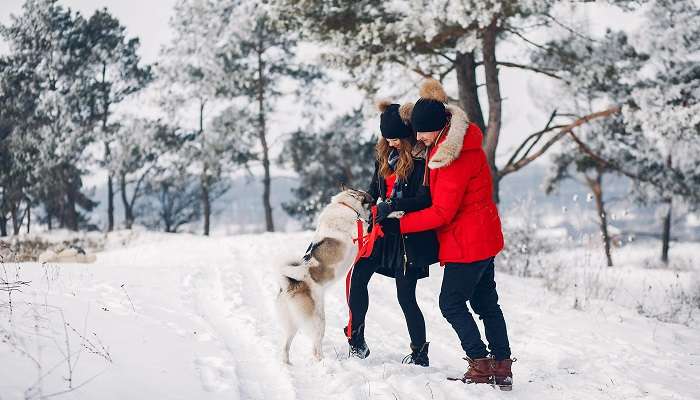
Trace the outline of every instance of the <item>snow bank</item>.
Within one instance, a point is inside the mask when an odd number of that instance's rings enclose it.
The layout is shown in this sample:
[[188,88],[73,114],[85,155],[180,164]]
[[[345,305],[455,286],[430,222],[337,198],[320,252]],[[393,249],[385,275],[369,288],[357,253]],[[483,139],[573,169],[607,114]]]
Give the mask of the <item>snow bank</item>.
[[[30,281],[20,292],[12,292],[12,311],[5,292],[0,293],[0,359],[4,368],[0,368],[0,399],[38,398],[69,390],[66,399],[416,399],[512,398],[517,399],[697,399],[700,395],[700,339],[696,329],[645,317],[620,297],[622,291],[607,299],[592,296],[584,307],[575,307],[572,292],[545,290],[546,280],[517,277],[500,273],[497,279],[514,355],[520,360],[514,364],[515,386],[512,393],[447,381],[444,377],[464,373],[465,366],[457,337],[439,312],[438,299],[442,270],[434,265],[430,278],[420,281],[416,295],[425,315],[430,343],[431,368],[402,365],[400,361],[409,351],[409,339],[391,279],[376,275],[370,285],[370,301],[366,336],[373,353],[367,360],[349,360],[342,330],[347,316],[342,284],[329,289],[326,305],[327,331],[323,349],[326,358],[320,363],[311,361],[311,344],[302,336],[292,345],[292,367],[282,366],[278,357],[279,329],[272,302],[277,290],[274,272],[279,262],[303,255],[311,233],[247,235],[217,238],[142,232],[119,232],[106,238],[106,248],[93,264],[40,265],[36,263],[4,264],[0,274],[6,281]],[[598,275],[601,282],[672,282],[674,273],[685,279],[686,270],[670,271],[646,268],[638,264],[644,257],[642,247],[615,254],[622,267]],[[551,255],[551,263],[569,261],[562,269],[584,270],[585,250]],[[673,253],[697,254],[698,244],[674,246]]]

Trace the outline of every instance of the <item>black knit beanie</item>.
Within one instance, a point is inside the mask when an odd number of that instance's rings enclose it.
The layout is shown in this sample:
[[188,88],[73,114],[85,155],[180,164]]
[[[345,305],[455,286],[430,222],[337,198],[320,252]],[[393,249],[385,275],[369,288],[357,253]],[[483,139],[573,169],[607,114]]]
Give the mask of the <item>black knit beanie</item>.
[[412,128],[403,121],[399,113],[399,104],[389,104],[380,115],[380,128],[382,137],[389,139],[402,139],[411,137],[413,134]]
[[447,123],[448,117],[444,103],[440,101],[431,99],[421,98],[414,105],[411,117],[411,124],[416,132],[431,132],[441,130]]

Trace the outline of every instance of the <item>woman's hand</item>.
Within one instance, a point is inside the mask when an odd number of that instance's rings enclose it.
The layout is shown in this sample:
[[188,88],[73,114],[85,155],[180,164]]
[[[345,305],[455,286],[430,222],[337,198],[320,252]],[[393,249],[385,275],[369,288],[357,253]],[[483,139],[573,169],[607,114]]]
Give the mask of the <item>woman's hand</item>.
[[389,201],[385,201],[387,202],[382,202],[377,205],[377,209],[376,220],[377,223],[380,223],[387,218],[387,216],[393,212],[393,208],[391,202]]

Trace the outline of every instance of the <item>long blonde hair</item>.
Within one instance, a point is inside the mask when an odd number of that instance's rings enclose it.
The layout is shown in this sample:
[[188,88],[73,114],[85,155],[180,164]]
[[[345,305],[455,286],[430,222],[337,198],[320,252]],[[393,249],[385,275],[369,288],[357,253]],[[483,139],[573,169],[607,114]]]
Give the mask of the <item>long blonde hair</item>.
[[392,171],[388,164],[389,155],[392,149],[385,138],[380,137],[375,148],[376,152],[376,159],[379,165],[379,172],[381,176],[385,178],[390,175],[396,173],[397,179],[404,180],[410,175],[414,167],[413,156],[413,147],[416,142],[415,138],[400,139],[400,145],[398,149],[399,155],[399,159],[394,170]]

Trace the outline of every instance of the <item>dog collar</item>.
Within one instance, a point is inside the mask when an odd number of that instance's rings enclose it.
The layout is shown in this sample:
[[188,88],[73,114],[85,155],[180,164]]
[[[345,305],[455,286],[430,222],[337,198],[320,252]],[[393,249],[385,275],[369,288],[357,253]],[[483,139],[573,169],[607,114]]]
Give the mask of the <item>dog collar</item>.
[[360,213],[352,207],[346,203],[342,201],[339,201],[338,204],[340,204],[350,209],[357,214],[357,218],[360,219]]

